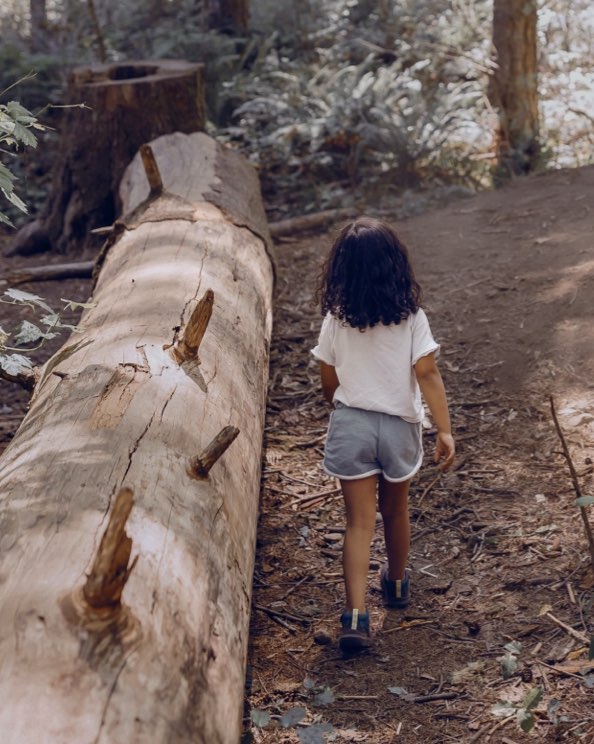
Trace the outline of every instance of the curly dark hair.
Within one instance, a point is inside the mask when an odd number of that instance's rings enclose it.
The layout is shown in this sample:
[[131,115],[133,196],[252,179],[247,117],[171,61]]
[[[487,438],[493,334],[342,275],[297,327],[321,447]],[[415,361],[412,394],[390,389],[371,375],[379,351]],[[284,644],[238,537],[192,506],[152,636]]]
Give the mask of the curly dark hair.
[[322,314],[330,313],[347,324],[362,331],[379,323],[386,325],[397,324],[419,309],[421,302],[421,288],[414,276],[407,249],[390,226],[376,219],[361,217],[343,228],[334,243],[329,255],[322,268],[318,293]]

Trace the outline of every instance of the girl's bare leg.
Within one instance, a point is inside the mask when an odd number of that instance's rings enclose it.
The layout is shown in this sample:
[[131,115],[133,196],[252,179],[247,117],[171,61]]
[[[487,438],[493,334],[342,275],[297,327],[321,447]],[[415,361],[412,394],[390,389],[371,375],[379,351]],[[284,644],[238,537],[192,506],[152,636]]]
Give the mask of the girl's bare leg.
[[390,482],[379,476],[379,509],[383,518],[385,541],[389,567],[388,579],[393,580],[403,580],[410,547],[410,527],[408,505],[408,493],[411,480],[397,483]]
[[354,480],[340,480],[346,508],[346,529],[343,547],[343,565],[347,607],[350,611],[355,608],[361,612],[365,612],[365,606],[371,542],[374,534],[376,514],[376,494],[378,478],[376,475]]

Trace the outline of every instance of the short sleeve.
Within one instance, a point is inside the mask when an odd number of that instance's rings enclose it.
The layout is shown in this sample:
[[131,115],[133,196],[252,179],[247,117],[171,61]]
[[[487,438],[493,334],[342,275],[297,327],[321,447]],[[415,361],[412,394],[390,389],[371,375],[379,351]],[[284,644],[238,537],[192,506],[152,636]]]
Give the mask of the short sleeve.
[[334,340],[334,324],[331,314],[327,314],[323,321],[317,345],[311,351],[312,355],[318,360],[330,365],[335,366]]
[[440,346],[433,338],[427,317],[423,309],[419,308],[418,312],[413,316],[412,329],[412,363],[413,367],[422,357],[434,352],[439,353]]

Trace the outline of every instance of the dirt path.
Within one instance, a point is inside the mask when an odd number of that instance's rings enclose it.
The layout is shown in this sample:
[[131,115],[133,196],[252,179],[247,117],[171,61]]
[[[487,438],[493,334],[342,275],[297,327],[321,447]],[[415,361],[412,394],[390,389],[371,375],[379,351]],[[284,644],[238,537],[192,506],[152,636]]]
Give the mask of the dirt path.
[[[410,502],[414,526],[411,562],[415,599],[404,615],[384,611],[377,590],[377,569],[383,558],[379,524],[370,574],[372,622],[376,640],[370,655],[343,660],[335,641],[343,598],[340,563],[343,517],[335,481],[321,472],[320,461],[328,410],[319,395],[316,366],[307,355],[317,336],[320,319],[311,304],[316,271],[331,234],[281,245],[281,271],[276,311],[248,683],[247,742],[455,742],[574,741],[594,741],[594,715],[591,709],[594,663],[589,664],[586,645],[556,623],[556,618],[590,639],[593,629],[594,578],[574,493],[551,420],[548,396],[554,394],[584,491],[591,494],[594,422],[594,255],[592,251],[594,168],[520,181],[501,192],[486,194],[401,223],[400,231],[410,245],[435,334],[444,346],[440,364],[448,387],[460,454],[454,473],[439,477],[428,467],[417,477]],[[528,736],[517,727],[515,710],[537,686],[544,692],[534,712],[536,728]],[[502,699],[510,704],[503,718],[493,714],[492,707]],[[433,431],[426,431],[427,451],[432,449]],[[422,702],[424,695],[437,695],[437,700]]]
[[[423,744],[447,742],[594,741],[594,715],[591,704],[594,671],[581,642],[555,623],[554,617],[588,638],[593,634],[594,579],[572,486],[551,422],[547,395],[554,393],[585,493],[592,493],[594,426],[594,254],[592,250],[594,167],[521,181],[501,192],[485,194],[403,222],[399,230],[410,245],[434,332],[443,345],[441,367],[448,387],[460,453],[455,472],[439,478],[427,467],[415,481],[411,503],[414,531],[410,563],[414,584],[413,602],[406,614],[386,613],[374,588],[383,555],[379,529],[370,579],[374,646],[370,655],[343,660],[336,645],[336,631],[343,600],[340,561],[343,519],[336,483],[321,472],[320,463],[328,411],[319,394],[316,368],[307,353],[316,341],[320,320],[312,300],[315,273],[332,235],[321,235],[279,245],[281,260],[273,351],[246,709],[246,740],[274,744],[328,741]],[[0,380],[0,450],[10,441],[26,409],[27,394]],[[491,708],[500,699],[516,707],[539,685],[544,695],[535,712],[536,728],[529,736],[520,731],[513,717],[496,718]],[[84,301],[90,290],[86,281],[25,285],[58,308],[61,296]],[[504,679],[499,659],[507,653],[511,677]],[[0,322],[14,313],[13,308],[0,305]],[[41,264],[46,260],[33,257],[17,263]],[[426,694],[445,697],[426,702],[417,699]],[[39,362],[52,353],[50,345],[39,353]],[[426,431],[427,450],[431,450],[433,433]],[[4,261],[4,269],[15,267],[17,260]]]

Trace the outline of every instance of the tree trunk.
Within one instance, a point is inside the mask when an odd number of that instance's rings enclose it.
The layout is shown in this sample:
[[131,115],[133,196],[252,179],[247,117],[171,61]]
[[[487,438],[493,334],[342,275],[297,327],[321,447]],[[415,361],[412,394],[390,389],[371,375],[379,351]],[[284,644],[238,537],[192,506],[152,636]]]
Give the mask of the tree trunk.
[[41,52],[46,50],[47,42],[47,21],[46,0],[30,0],[30,30],[31,52]]
[[148,743],[237,744],[240,736],[268,365],[273,273],[268,232],[255,173],[243,158],[200,133],[189,136],[177,133],[151,143],[166,191],[160,193],[158,171],[151,170],[151,195],[138,156],[125,174],[120,195],[127,212],[105,257],[90,307],[81,318],[82,334],[76,334],[43,368],[28,414],[0,462],[0,728],[5,744],[35,742],[91,744]]
[[240,33],[245,32],[248,28],[249,21],[248,0],[209,0],[210,9],[209,18],[209,24],[211,28],[234,33]]
[[497,134],[498,172],[499,178],[531,172],[538,163],[540,153],[537,76],[537,9],[536,0],[494,0],[493,41],[496,53],[498,66],[490,82],[490,98],[499,115],[499,125]]
[[[187,133],[203,130],[205,123],[203,75],[202,65],[170,60],[129,62],[75,69],[70,80],[69,102],[76,107],[68,109],[63,126],[63,150],[54,174],[52,191],[44,222],[51,246],[62,252],[83,250],[97,240],[88,234],[92,229],[112,223],[119,212],[117,190],[124,171],[142,144],[162,135],[177,131]],[[85,109],[76,105],[85,104]]]

